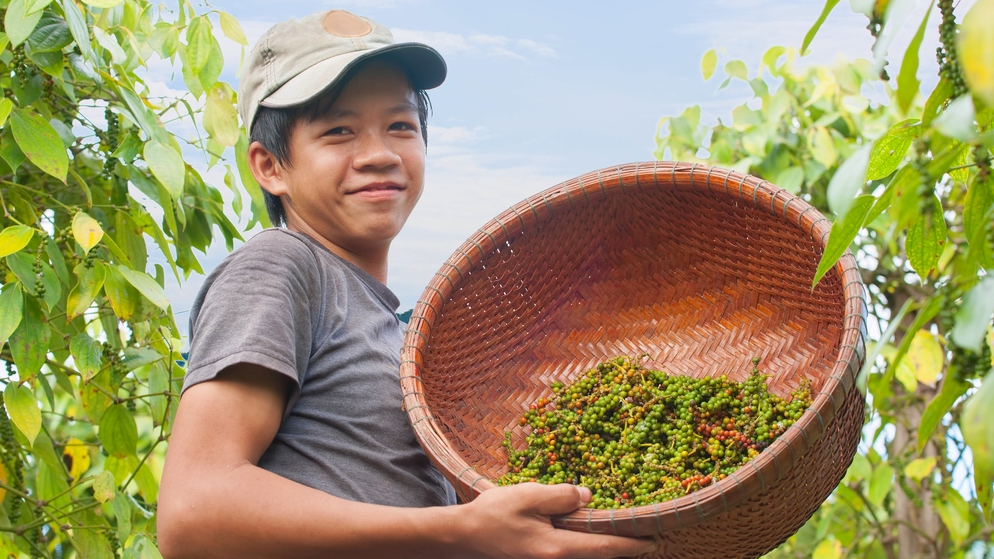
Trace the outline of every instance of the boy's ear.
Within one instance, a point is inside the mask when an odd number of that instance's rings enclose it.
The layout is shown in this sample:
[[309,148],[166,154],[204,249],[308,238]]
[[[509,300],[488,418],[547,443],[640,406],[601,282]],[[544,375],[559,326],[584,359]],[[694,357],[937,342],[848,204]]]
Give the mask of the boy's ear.
[[258,141],[253,141],[248,148],[247,161],[251,171],[256,180],[263,189],[276,197],[286,193],[286,187],[283,181],[285,169],[275,156]]

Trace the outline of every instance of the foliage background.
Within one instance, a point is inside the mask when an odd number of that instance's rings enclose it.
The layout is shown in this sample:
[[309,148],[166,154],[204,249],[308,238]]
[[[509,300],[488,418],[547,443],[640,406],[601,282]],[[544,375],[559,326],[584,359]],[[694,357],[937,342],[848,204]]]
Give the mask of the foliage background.
[[[0,412],[0,555],[40,557],[158,557],[153,538],[157,479],[181,377],[178,329],[162,285],[203,271],[196,255],[223,237],[228,248],[241,237],[230,219],[246,211],[249,228],[265,221],[258,189],[241,160],[220,159],[226,147],[244,153],[231,86],[219,81],[223,59],[215,32],[243,45],[248,42],[238,22],[226,14],[181,0],[166,8],[141,0],[2,0],[0,122],[0,328],[4,414]],[[756,65],[721,57],[726,79],[747,82],[755,96],[714,127],[703,125],[699,106],[660,121],[656,156],[715,164],[751,172],[806,198],[836,221],[826,262],[851,246],[863,266],[875,317],[884,333],[865,376],[872,402],[866,439],[843,485],[804,529],[773,556],[992,557],[990,515],[994,436],[978,410],[993,409],[994,382],[980,380],[990,365],[988,333],[994,297],[985,269],[991,265],[992,188],[990,173],[993,42],[991,0],[980,0],[967,12],[939,2],[964,25],[938,29],[905,17],[915,0],[851,1],[849,5],[865,13],[881,46],[902,26],[916,29],[912,47],[885,67],[884,48],[875,48],[869,61],[806,68],[795,49],[773,47]],[[925,34],[942,35],[946,65],[936,90],[918,92],[918,51]],[[157,58],[168,62],[182,77],[189,95],[158,97],[141,76],[143,67]],[[224,184],[210,185],[183,158],[193,149],[223,171]],[[828,0],[802,51],[826,17],[837,16],[837,0]],[[706,79],[716,72],[720,56],[712,50],[702,60]],[[867,94],[872,83],[885,84],[886,100]],[[225,209],[221,189],[234,203]]]
[[[868,60],[841,61],[829,66],[801,66],[795,48],[771,47],[751,71],[743,60],[724,60],[725,87],[731,79],[749,82],[755,96],[713,127],[702,125],[699,105],[659,122],[656,157],[705,162],[757,175],[809,201],[834,221],[818,278],[850,247],[857,257],[869,295],[871,318],[884,334],[869,349],[871,353],[860,380],[869,390],[868,427],[861,447],[843,483],[801,531],[769,556],[833,558],[994,557],[992,518],[994,474],[994,423],[987,414],[994,410],[994,376],[991,372],[991,316],[994,311],[994,279],[987,277],[994,241],[994,178],[991,173],[991,148],[994,142],[994,2],[981,1],[958,13],[951,1],[931,2],[922,21],[906,21],[914,1],[849,2],[853,9],[865,13],[876,42]],[[940,79],[932,91],[919,92],[920,46],[928,32],[938,34]],[[916,30],[904,54],[887,60],[887,46],[903,25]],[[839,2],[829,0],[801,46],[803,52]],[[705,80],[715,73],[720,59],[713,49],[702,57]],[[867,86],[883,82],[886,98],[870,101]],[[927,25],[932,14],[939,23],[938,30]]]
[[[182,378],[179,334],[163,285],[167,274],[179,280],[202,269],[195,254],[222,238],[229,248],[241,235],[228,217],[241,214],[243,198],[252,216],[261,216],[259,187],[240,190],[238,164],[219,161],[225,147],[247,144],[240,130],[231,86],[218,80],[224,59],[213,29],[243,45],[248,42],[234,17],[180,0],[169,8],[141,0],[0,0],[3,16],[0,118],[0,259],[0,330],[4,411],[0,411],[0,556],[61,557],[157,557],[154,524],[159,472]],[[167,61],[181,74],[190,94],[174,98],[156,96],[142,78],[143,67],[156,58]],[[202,151],[212,166],[224,164],[224,188],[233,190],[234,208],[226,207],[218,187],[206,184],[198,171],[183,160],[190,149]],[[166,264],[150,264],[150,254]]]

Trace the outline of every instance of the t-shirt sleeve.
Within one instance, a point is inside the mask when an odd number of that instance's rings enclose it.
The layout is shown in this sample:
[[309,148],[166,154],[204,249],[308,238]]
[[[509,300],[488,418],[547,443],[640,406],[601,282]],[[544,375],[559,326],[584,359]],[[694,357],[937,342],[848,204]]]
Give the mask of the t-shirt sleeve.
[[281,231],[265,231],[234,252],[205,283],[197,299],[191,319],[189,361],[183,389],[214,378],[228,366],[243,363],[260,365],[285,376],[293,381],[288,409],[297,398],[311,352],[312,328],[321,311],[321,301],[313,301],[314,294],[323,292],[316,256],[303,241]]

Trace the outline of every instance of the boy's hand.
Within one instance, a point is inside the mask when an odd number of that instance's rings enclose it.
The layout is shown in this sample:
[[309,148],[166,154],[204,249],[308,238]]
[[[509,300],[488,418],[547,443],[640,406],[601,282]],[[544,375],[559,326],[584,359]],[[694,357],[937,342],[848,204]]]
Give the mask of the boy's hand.
[[648,554],[657,551],[657,545],[654,541],[606,535],[597,535],[557,529],[552,526],[549,516],[567,514],[587,504],[591,497],[590,489],[566,484],[549,486],[535,483],[528,483],[519,485],[488,490],[466,505],[473,547],[480,557],[497,558],[583,558],[598,559]]

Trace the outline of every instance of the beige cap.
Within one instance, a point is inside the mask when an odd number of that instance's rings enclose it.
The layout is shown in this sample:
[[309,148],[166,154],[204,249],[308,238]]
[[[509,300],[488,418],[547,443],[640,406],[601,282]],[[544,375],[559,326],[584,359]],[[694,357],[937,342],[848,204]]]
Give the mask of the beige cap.
[[407,70],[416,89],[430,89],[442,84],[446,75],[446,63],[435,49],[420,43],[395,43],[391,32],[385,27],[369,19],[340,10],[315,13],[300,19],[293,19],[277,24],[262,36],[250,54],[239,80],[238,109],[243,122],[250,131],[259,106],[283,108],[306,104],[334,85],[340,77],[362,60],[387,53]]

